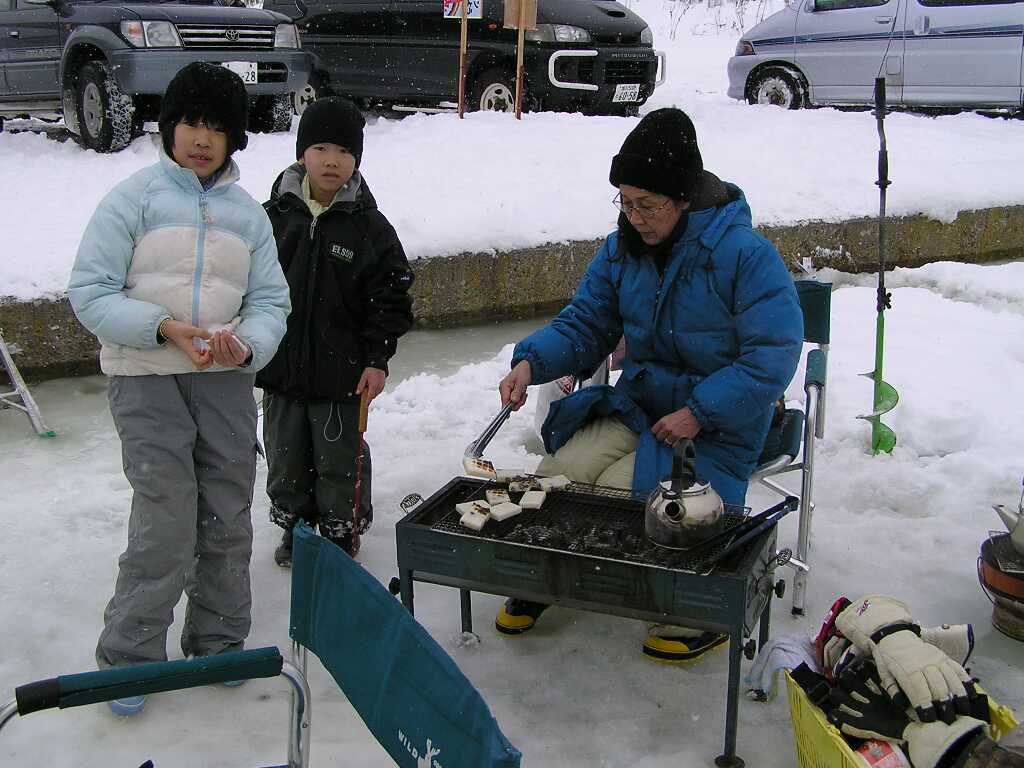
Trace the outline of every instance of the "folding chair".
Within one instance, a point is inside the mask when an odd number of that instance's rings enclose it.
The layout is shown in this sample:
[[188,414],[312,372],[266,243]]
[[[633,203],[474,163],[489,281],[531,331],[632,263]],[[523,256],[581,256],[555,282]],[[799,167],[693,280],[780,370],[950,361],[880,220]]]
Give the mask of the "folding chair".
[[290,620],[294,664],[283,660],[276,647],[192,659],[133,666],[59,677],[17,687],[15,699],[0,708],[0,729],[17,714],[22,715],[53,707],[65,708],[237,680],[284,676],[293,684],[287,765],[274,768],[307,768],[310,745],[310,691],[305,677],[307,649],[316,654],[383,748],[402,768],[439,768],[446,765],[470,765],[476,768],[519,768],[522,754],[505,739],[482,697],[448,655],[385,588],[337,546],[316,535],[303,523],[294,530]]
[[457,765],[479,768],[519,768],[522,757],[501,732],[482,697],[448,655],[390,592],[339,548],[301,524],[294,531],[290,633],[295,641],[315,653],[383,748],[402,768],[434,768]]
[[[806,397],[804,409],[787,408],[780,419],[773,424],[757,467],[751,479],[784,497],[798,495],[800,500],[797,552],[787,563],[795,569],[792,609],[793,615],[804,615],[806,583],[810,567],[807,562],[813,509],[814,442],[824,436],[826,401],[827,360],[830,337],[830,312],[831,284],[806,279],[795,281],[804,319],[804,341],[817,345],[807,355],[804,383]],[[770,478],[794,471],[801,472],[801,489],[799,494],[793,493]]]

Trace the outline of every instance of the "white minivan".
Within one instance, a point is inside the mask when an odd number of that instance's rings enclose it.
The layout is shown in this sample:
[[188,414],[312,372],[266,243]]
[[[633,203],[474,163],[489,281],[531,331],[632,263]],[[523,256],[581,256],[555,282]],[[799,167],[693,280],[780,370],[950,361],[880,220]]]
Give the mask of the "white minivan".
[[888,102],[909,107],[953,107],[1018,110],[1022,107],[1022,53],[1024,49],[1024,0],[796,0],[743,35],[728,65],[729,97],[754,103],[774,104],[793,109],[805,106],[871,104],[875,78],[885,76]]

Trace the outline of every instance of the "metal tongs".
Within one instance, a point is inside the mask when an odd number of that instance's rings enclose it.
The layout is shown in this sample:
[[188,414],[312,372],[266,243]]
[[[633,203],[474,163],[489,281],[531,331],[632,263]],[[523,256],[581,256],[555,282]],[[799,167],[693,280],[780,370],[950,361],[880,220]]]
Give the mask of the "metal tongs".
[[463,467],[468,474],[472,476],[493,480],[497,475],[494,465],[488,460],[482,458],[482,453],[504,423],[510,416],[514,407],[514,403],[510,403],[504,406],[479,436],[466,447],[463,460]]

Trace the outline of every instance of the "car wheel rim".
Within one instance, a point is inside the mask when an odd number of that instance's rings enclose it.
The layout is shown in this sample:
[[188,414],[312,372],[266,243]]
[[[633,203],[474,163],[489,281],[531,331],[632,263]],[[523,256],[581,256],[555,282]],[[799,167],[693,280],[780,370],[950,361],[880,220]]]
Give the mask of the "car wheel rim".
[[103,120],[103,104],[98,86],[90,81],[84,89],[82,96],[82,109],[85,126],[91,136],[98,136],[102,128]]
[[514,94],[511,88],[503,83],[497,82],[489,85],[483,90],[480,100],[480,109],[483,111],[493,111],[506,112],[511,110],[514,106]]
[[303,89],[293,94],[294,110],[297,115],[301,115],[312,102],[316,100],[316,91],[311,85],[307,84]]
[[757,92],[757,102],[760,104],[773,105],[787,108],[790,107],[793,101],[793,95],[792,91],[786,82],[780,78],[776,77],[768,78],[761,82]]

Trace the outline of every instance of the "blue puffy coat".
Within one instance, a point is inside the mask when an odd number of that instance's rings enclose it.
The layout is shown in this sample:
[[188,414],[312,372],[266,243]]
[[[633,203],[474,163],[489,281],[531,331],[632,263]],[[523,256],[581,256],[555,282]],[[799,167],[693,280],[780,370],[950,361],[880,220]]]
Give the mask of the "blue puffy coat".
[[728,503],[742,504],[770,425],[774,402],[781,396],[797,368],[803,340],[802,314],[793,281],[773,244],[752,230],[750,210],[741,191],[733,185],[724,185],[729,200],[720,206],[690,212],[687,228],[673,248],[662,278],[650,256],[637,258],[620,249],[617,232],[608,236],[589,266],[571,303],[547,326],[521,341],[513,351],[513,366],[523,359],[531,364],[533,384],[549,382],[564,375],[592,370],[626,336],[626,354],[616,386],[589,387],[554,403],[542,430],[546,450],[553,454],[583,425],[597,416],[614,414],[641,436],[634,467],[633,490],[647,492],[671,472],[671,449],[656,440],[649,428],[664,415],[688,406],[702,427],[695,440],[698,471]]

